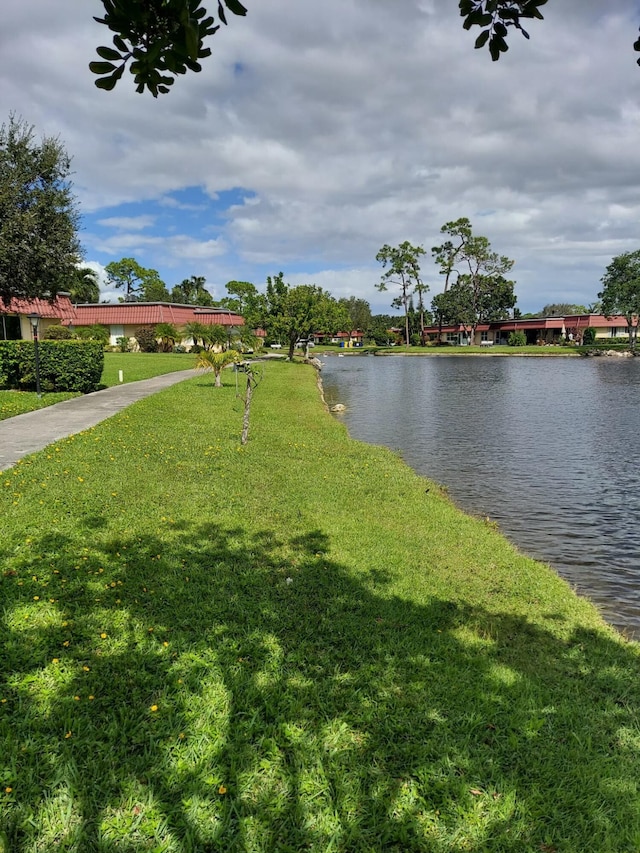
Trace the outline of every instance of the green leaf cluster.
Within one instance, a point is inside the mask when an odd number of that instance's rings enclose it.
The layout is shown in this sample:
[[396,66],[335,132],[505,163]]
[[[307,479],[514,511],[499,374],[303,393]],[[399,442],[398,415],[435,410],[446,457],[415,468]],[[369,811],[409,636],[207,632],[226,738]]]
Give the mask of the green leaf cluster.
[[203,45],[205,38],[216,33],[222,24],[227,24],[225,8],[235,15],[245,16],[247,9],[237,0],[219,0],[217,10],[218,24],[199,0],[102,0],[105,11],[104,17],[94,19],[114,32],[113,46],[102,46],[96,49],[101,61],[90,62],[90,70],[99,77],[95,82],[97,87],[110,92],[122,77],[129,62],[138,94],[148,90],[155,97],[169,92],[177,76],[202,70],[199,60],[210,56],[211,50]]
[[538,7],[546,4],[547,0],[459,0],[459,6],[460,14],[464,19],[463,27],[468,30],[475,26],[483,28],[475,43],[476,50],[487,45],[493,61],[499,60],[501,54],[508,50],[508,45],[506,39],[509,27],[513,27],[519,30],[525,38],[529,39],[529,33],[522,27],[521,19],[544,19]]

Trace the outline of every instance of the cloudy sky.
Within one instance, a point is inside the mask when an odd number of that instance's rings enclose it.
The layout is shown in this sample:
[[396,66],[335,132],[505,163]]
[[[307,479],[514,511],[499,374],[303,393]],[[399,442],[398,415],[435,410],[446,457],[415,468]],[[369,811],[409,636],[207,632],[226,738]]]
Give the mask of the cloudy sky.
[[444,223],[465,215],[498,252],[512,257],[520,310],[533,311],[550,302],[593,303],[605,268],[614,255],[640,247],[640,72],[632,46],[640,23],[640,9],[634,0],[550,0],[543,10],[546,20],[529,24],[530,41],[512,34],[509,52],[497,63],[472,47],[476,34],[463,31],[456,0],[245,0],[250,15],[235,19],[208,42],[214,51],[200,74],[180,78],[169,95],[137,95],[128,73],[111,94],[96,89],[88,67],[97,45],[110,43],[108,31],[91,18],[103,11],[99,0],[2,0],[0,36],[0,116],[20,115],[43,134],[60,136],[73,158],[75,189],[83,218],[82,242],[87,260],[100,270],[108,261],[134,256],[143,266],[156,268],[169,288],[189,275],[204,275],[215,298],[223,297],[227,280],[249,280],[262,289],[267,275],[283,271],[288,282],[321,284],[337,297],[354,295],[369,300],[375,312],[388,312],[391,295],[376,292],[381,270],[374,257],[381,246],[408,240],[428,250],[422,273],[434,296],[443,286],[429,256]]

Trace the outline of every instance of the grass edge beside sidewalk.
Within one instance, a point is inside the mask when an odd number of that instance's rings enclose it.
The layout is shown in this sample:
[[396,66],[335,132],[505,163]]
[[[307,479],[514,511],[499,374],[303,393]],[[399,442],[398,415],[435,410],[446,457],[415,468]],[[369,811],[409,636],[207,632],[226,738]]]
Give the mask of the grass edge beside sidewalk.
[[201,376],[150,397],[81,435],[61,441],[0,475],[3,619],[0,625],[0,822],[11,850],[261,851],[266,850],[603,851],[637,850],[640,833],[637,755],[640,672],[637,646],[626,642],[547,567],[518,554],[490,525],[465,515],[389,451],[355,442],[320,405],[313,370],[300,365],[266,364],[265,379],[255,391],[249,445],[240,448],[241,410],[230,375],[218,390],[210,376]]

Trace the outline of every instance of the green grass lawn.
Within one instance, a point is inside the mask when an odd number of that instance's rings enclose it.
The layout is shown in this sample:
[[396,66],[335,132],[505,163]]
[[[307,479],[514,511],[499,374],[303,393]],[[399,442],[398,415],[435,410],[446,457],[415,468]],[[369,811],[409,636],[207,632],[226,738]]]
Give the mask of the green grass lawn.
[[116,353],[106,352],[105,357],[105,363],[101,381],[103,385],[109,387],[120,384],[119,371],[122,370],[124,383],[146,379],[172,372],[190,369],[194,367],[196,359],[195,355],[184,353]]
[[[195,356],[187,354],[167,353],[105,353],[105,362],[101,382],[102,386],[109,387],[120,384],[119,371],[122,370],[124,383],[150,378],[171,372],[190,369],[195,366]],[[35,392],[0,390],[0,420],[55,404],[78,395],[73,393],[43,393],[39,398]]]
[[79,394],[59,392],[57,393],[45,393],[39,398],[35,392],[0,390],[0,421],[21,414],[48,406],[79,395]]
[[620,853],[640,850],[640,647],[625,641],[548,568],[517,553],[486,520],[467,517],[389,451],[356,443],[320,405],[314,371],[302,365],[269,362],[254,396],[249,445],[239,446],[242,413],[231,374],[219,390],[206,374],[145,399],[95,428],[64,440],[0,475],[0,597],[0,825],[7,851],[152,851],[249,853],[273,851],[559,853]]

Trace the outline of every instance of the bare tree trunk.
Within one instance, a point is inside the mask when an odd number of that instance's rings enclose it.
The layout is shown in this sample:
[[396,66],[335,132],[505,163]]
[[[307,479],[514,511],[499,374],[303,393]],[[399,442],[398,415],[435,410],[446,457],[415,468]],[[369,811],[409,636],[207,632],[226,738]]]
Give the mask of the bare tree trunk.
[[251,402],[253,389],[252,380],[252,376],[248,372],[247,377],[247,383],[243,420],[243,426],[241,438],[241,445],[246,445],[248,438]]

